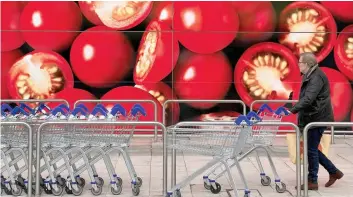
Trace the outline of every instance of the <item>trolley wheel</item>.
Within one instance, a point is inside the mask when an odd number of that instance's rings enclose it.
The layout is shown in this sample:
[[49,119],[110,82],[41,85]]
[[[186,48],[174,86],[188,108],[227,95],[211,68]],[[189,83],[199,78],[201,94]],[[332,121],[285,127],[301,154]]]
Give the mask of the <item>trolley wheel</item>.
[[81,177],[78,177],[77,176],[76,181],[78,184],[79,185],[83,187],[85,186],[85,179]]
[[143,182],[142,179],[143,178],[137,177],[137,184],[136,182],[137,186],[141,187]]
[[61,196],[63,193],[64,189],[61,185],[57,184],[56,183],[57,187],[57,190],[53,189],[52,184],[51,187],[52,187],[51,190],[53,195],[56,196]]
[[102,189],[101,185],[97,185],[99,184],[95,185],[97,186],[97,190],[96,190],[93,188],[91,188],[91,193],[96,196],[100,195],[102,193]]
[[212,185],[208,185],[205,181],[204,183],[204,187],[206,190],[210,190],[211,186]]
[[269,186],[271,183],[271,178],[268,176],[264,176],[266,177],[261,177],[261,184],[264,186]]
[[17,191],[14,190],[13,185],[11,191],[13,196],[20,196],[22,194],[22,190],[23,191],[21,186],[17,184],[15,184],[14,187],[16,187]]
[[176,190],[175,193],[176,197],[181,197],[182,196],[181,193],[180,189]]
[[250,194],[246,193],[248,194],[244,194],[244,197],[250,197]]
[[117,189],[116,189],[113,187],[111,187],[111,193],[114,195],[120,195],[122,191],[122,186],[117,183],[116,184]]
[[56,180],[57,178],[57,183],[63,187],[66,185],[66,179],[62,178],[61,176],[57,176]]
[[280,186],[276,184],[276,191],[279,193],[284,193],[286,190],[286,185],[285,184],[281,182],[281,186]]
[[140,192],[140,187],[136,185],[133,185],[132,190],[132,192],[134,196],[138,196]]
[[104,185],[104,181],[103,178],[99,177],[97,177],[95,178],[97,185],[103,186]]
[[83,191],[83,187],[81,185],[77,184],[77,190],[75,190],[72,186],[72,190],[71,190],[73,195],[78,196],[80,196],[81,195]]
[[22,176],[18,176],[17,181],[16,181],[18,185],[22,187],[23,188],[25,188],[25,182],[24,184],[25,181]]
[[5,194],[10,195],[12,195],[12,191],[6,187],[3,188],[3,189],[5,193]]
[[120,177],[117,177],[116,180],[117,183],[120,187],[122,185],[123,181]]
[[68,194],[73,194],[71,189],[69,187],[65,186],[65,192]]
[[215,188],[211,185],[210,189],[213,194],[217,194],[220,193],[221,189],[221,185],[219,183],[215,182],[216,188]]

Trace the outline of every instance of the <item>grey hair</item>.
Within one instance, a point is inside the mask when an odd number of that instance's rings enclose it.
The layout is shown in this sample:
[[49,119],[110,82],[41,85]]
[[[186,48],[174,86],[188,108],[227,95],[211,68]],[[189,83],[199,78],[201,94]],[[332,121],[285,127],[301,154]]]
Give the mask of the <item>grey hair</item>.
[[315,53],[309,52],[303,52],[305,53],[301,53],[300,56],[305,64],[306,62],[307,64],[310,68],[311,68],[317,65],[318,63],[315,55],[313,54]]

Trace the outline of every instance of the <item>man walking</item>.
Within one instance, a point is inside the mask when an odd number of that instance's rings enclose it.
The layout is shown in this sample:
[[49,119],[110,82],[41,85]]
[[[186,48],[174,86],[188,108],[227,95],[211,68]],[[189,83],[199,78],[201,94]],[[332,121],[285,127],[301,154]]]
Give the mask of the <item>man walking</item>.
[[[330,95],[330,91],[329,82],[324,72],[319,67],[315,55],[312,53],[301,53],[299,60],[299,68],[303,76],[300,93],[299,100],[289,111],[294,114],[298,113],[298,126],[302,129],[311,122],[330,122],[334,121]],[[318,148],[322,136],[326,127],[316,127],[308,130],[308,164],[309,162],[308,186],[309,190],[318,190],[318,177],[319,163],[327,170],[330,176],[329,180],[325,185],[325,187],[329,187],[335,183],[339,179],[343,178],[343,173],[335,167],[335,166]],[[304,187],[302,184],[301,188],[303,191]]]

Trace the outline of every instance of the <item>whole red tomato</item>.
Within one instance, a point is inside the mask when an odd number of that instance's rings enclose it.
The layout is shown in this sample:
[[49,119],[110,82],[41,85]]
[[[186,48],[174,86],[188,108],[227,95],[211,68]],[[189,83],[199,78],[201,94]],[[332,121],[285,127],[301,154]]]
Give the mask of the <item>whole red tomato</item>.
[[279,31],[284,33],[279,34],[279,42],[289,48],[298,56],[304,52],[314,52],[319,62],[323,60],[331,51],[336,41],[337,34],[336,36],[337,29],[335,21],[333,17],[329,11],[319,3],[311,2],[293,2],[286,7],[280,14]]
[[328,78],[330,85],[331,97],[332,107],[333,105],[334,119],[336,121],[343,121],[347,116],[350,111],[352,105],[353,93],[351,86],[351,85],[345,76],[338,71],[335,70],[330,68],[324,67],[320,67],[324,71]]
[[321,1],[320,3],[329,10],[334,17],[339,20],[344,22],[349,23],[353,22],[353,2],[351,1]]
[[[71,110],[75,109],[74,108],[74,105],[76,101],[81,100],[97,100],[97,99],[94,95],[89,92],[85,90],[74,88],[67,88],[62,91],[59,92],[52,97],[52,99],[63,99],[67,101],[68,101]],[[95,107],[96,103],[83,103],[90,111]],[[50,107],[52,108],[58,106],[58,103],[50,103],[49,106]]]
[[334,56],[336,64],[339,70],[349,79],[353,81],[353,25],[349,25],[342,30],[338,37],[334,50]]
[[7,82],[9,92],[12,98],[17,99],[46,99],[53,96],[55,94],[68,87],[73,87],[74,81],[73,75],[70,66],[63,57],[56,53],[52,51],[34,51],[27,54],[14,63],[9,72]]
[[126,30],[134,27],[140,24],[150,13],[152,8],[153,2],[145,1],[84,1],[78,1],[82,12],[88,20],[97,25],[102,25],[119,30]]
[[[164,102],[168,100],[177,100],[176,94],[174,92],[168,85],[163,82],[159,82],[157,83],[149,83],[142,85],[135,85],[135,87],[142,89],[148,92],[158,100],[163,107]],[[166,109],[166,116],[165,121],[166,119],[166,124],[169,125],[175,124],[177,123],[179,119],[180,113],[179,103],[175,102],[167,104]],[[159,115],[162,116],[162,114]]]
[[232,2],[232,4],[239,16],[239,20],[240,24],[239,28],[239,32],[237,35],[236,42],[242,44],[251,44],[267,40],[271,38],[276,27],[276,13],[273,7],[271,2],[259,1],[261,2],[256,2],[250,1],[252,2],[235,1],[237,2]]
[[157,82],[161,80],[171,73],[175,66],[178,59],[179,53],[179,46],[178,41],[173,39],[173,34],[170,27],[164,22],[152,21],[148,26],[141,40],[140,45],[138,51],[138,55],[134,71],[134,79],[135,83],[139,84],[144,83],[153,83]]
[[78,36],[73,43],[70,53],[70,59],[72,68],[76,76],[84,83],[92,87],[96,87],[100,88],[113,86],[122,80],[130,70],[134,61],[133,54],[133,49],[129,41],[122,32],[113,31],[109,28],[104,26],[96,26],[85,31]]
[[[263,43],[255,44],[246,50],[239,59],[235,67],[234,76],[234,82],[236,90],[241,99],[246,103],[249,107],[254,100],[287,100],[291,92],[300,85],[301,78],[299,69],[297,65],[298,61],[291,51],[282,45],[270,42],[265,42]],[[280,106],[283,106],[283,103],[268,103],[274,109]],[[256,111],[262,104],[257,104],[253,106]]]
[[152,20],[156,20],[166,22],[172,28],[174,9],[174,2],[172,1],[155,1],[152,9],[151,13],[146,20],[149,22]]
[[[139,88],[128,86],[120,86],[122,87],[115,88],[106,93],[101,99],[102,100],[150,100],[156,103],[157,105],[157,121],[162,122],[162,118],[160,115],[162,111],[162,107],[157,99],[149,93]],[[138,103],[145,109],[146,115],[147,116],[141,116],[139,120],[142,121],[155,121],[155,109],[153,104],[152,103],[142,102],[134,102],[122,103],[116,102],[118,103],[107,103],[105,104],[108,110],[109,109],[116,104],[120,104],[125,108],[128,113],[136,103]],[[147,126],[141,126],[136,128],[147,128],[151,129],[155,127]],[[148,132],[146,133],[150,133],[152,132]]]
[[0,98],[3,99],[9,99],[10,97],[10,93],[9,95],[7,81],[8,73],[13,64],[24,54],[19,50],[11,50],[13,51],[1,52],[1,96]]
[[1,51],[10,51],[16,49],[20,47],[24,44],[24,40],[21,33],[20,28],[20,17],[24,6],[21,2],[13,1],[7,1],[5,2],[1,1]]
[[[232,81],[232,70],[229,62],[225,55],[221,52],[219,52],[212,54],[198,54],[188,51],[184,51],[181,55],[178,63],[173,73],[174,90],[175,90],[180,99],[214,99],[216,100],[224,98]],[[192,107],[202,109],[207,109],[216,105],[216,103],[203,103],[189,103]]]
[[33,48],[39,50],[46,50],[61,51],[68,48],[78,34],[82,23],[82,16],[79,8],[75,2],[63,1],[32,1],[34,2],[29,2],[23,11],[21,18],[20,27],[22,31],[22,34],[26,42]]
[[174,6],[173,29],[175,30],[174,34],[181,44],[191,51],[198,53],[207,54],[216,52],[221,50],[231,43],[236,36],[239,26],[239,19],[237,14],[234,10],[229,2],[212,2],[208,1],[194,2],[182,1],[184,2],[175,2]]

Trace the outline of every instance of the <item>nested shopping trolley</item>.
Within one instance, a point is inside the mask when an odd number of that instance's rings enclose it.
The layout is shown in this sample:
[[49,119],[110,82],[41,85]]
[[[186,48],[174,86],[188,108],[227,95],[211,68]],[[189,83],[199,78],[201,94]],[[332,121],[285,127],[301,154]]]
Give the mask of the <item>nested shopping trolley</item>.
[[[189,182],[215,165],[222,164],[225,168],[229,178],[236,197],[239,196],[234,180],[226,161],[232,154],[238,154],[243,150],[245,143],[251,132],[252,128],[252,124],[246,116],[239,116],[233,125],[230,123],[223,123],[227,129],[217,130],[214,129],[214,123],[208,124],[206,122],[182,122],[168,128],[168,148],[174,151],[178,150],[179,151],[188,152],[213,157],[213,159],[178,184],[172,183],[172,188],[167,192],[167,196],[173,195],[179,197],[182,195],[180,189],[186,186]],[[249,196],[250,192],[245,182],[245,196]],[[211,189],[216,190],[218,189],[216,185],[212,184]],[[243,171],[239,170],[239,176],[244,177]]]
[[[251,134],[246,143],[251,146],[246,152],[240,155],[232,154],[230,158],[227,159],[227,162],[230,168],[237,166],[238,162],[242,160],[246,157],[253,152],[255,152],[255,156],[260,172],[261,183],[263,186],[267,186],[271,185],[271,178],[267,176],[265,172],[257,151],[260,149],[264,150],[266,154],[274,176],[275,178],[275,188],[278,193],[282,193],[286,191],[286,186],[281,180],[277,172],[276,168],[274,164],[268,147],[273,145],[273,142],[276,137],[279,127],[277,126],[262,126],[256,125],[256,122],[262,121],[265,122],[280,122],[284,116],[289,114],[285,108],[281,107],[276,110],[272,110],[267,104],[262,105],[257,113],[253,112],[249,112],[248,117],[256,117],[258,114],[258,119],[251,118],[251,120],[254,124],[252,128]],[[220,184],[215,181],[222,176],[223,176],[226,171],[223,166],[219,165],[213,168],[209,171],[203,176],[204,183],[204,187],[212,192],[216,194],[220,192],[221,188]],[[213,184],[217,186],[218,190],[211,189]]]
[[[142,184],[142,179],[138,177],[136,173],[128,153],[128,147],[134,132],[134,126],[109,126],[102,124],[93,124],[89,121],[103,121],[101,123],[115,121],[137,121],[141,115],[146,115],[145,111],[141,105],[135,104],[128,113],[121,105],[117,104],[109,111],[102,105],[98,104],[90,113],[84,105],[78,105],[70,114],[61,108],[56,108],[51,112],[53,121],[57,117],[57,124],[53,123],[40,128],[42,141],[41,147],[45,165],[44,168],[49,169],[49,180],[58,182],[56,190],[51,192],[56,195],[61,195],[63,191],[63,186],[67,192],[76,195],[81,195],[85,182],[83,178],[78,176],[87,170],[90,180],[92,194],[97,195],[101,194],[104,181],[98,174],[94,166],[97,162],[103,159],[106,168],[110,178],[111,192],[116,195],[120,194],[122,190],[122,179],[118,177],[112,164],[109,155],[113,150],[119,151],[123,156],[131,178],[132,191],[134,195],[138,195]],[[69,175],[67,180],[63,179],[60,175],[63,171],[67,171]],[[54,166],[61,160],[65,162],[60,166]],[[49,155],[54,155],[49,162]],[[70,124],[79,121],[81,121],[77,124]],[[63,117],[68,117],[67,120]]]

